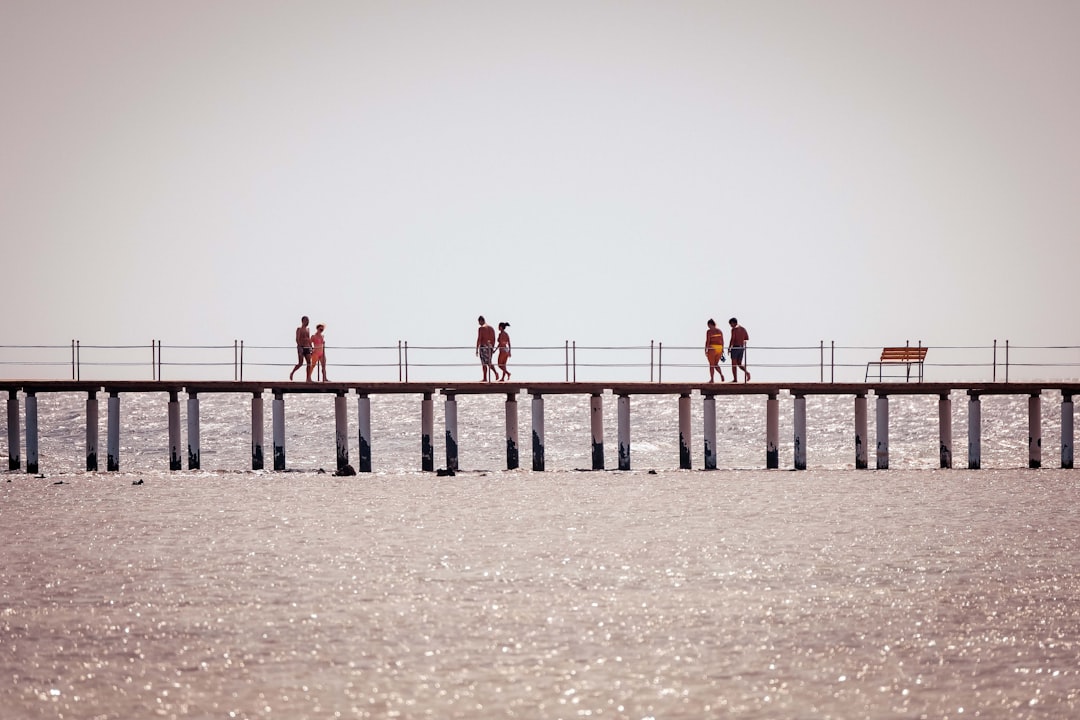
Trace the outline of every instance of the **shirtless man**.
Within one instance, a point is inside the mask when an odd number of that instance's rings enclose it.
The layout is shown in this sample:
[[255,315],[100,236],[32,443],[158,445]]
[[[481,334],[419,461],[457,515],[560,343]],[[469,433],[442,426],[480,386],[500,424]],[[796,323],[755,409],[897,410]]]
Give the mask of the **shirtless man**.
[[729,348],[731,359],[731,363],[733,378],[732,383],[737,382],[738,368],[741,367],[744,373],[744,382],[750,382],[750,373],[747,371],[744,358],[747,344],[749,337],[747,330],[738,324],[738,320],[733,317],[728,321],[731,328],[729,339]]
[[307,381],[311,381],[312,366],[311,362],[312,346],[310,337],[309,320],[308,316],[303,316],[301,320],[301,325],[295,330],[295,337],[297,349],[298,361],[290,373],[289,379],[292,380],[295,372],[302,366],[306,366],[306,377]]
[[482,381],[489,382],[489,371],[493,377],[497,373],[492,364],[492,358],[496,340],[494,328],[486,324],[485,318],[480,315],[478,319],[479,325],[478,334],[476,342],[476,355],[480,358],[482,369]]

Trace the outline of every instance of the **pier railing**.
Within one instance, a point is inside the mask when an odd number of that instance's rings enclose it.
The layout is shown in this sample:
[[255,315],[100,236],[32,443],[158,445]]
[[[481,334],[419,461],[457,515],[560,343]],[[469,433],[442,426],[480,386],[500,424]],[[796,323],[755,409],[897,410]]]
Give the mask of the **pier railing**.
[[[0,378],[97,380],[138,379],[165,380],[275,380],[287,376],[295,364],[295,346],[250,345],[241,340],[216,345],[179,345],[155,339],[142,344],[118,345],[88,344],[76,339],[64,345],[0,345]],[[509,368],[516,380],[583,382],[615,380],[662,382],[700,380],[708,371],[701,346],[670,345],[657,341],[623,346],[582,344],[568,340],[556,346],[515,346]],[[927,381],[1009,382],[1047,379],[1070,380],[1080,377],[1080,345],[1037,346],[994,341],[982,346],[933,346],[928,353],[923,374]],[[400,341],[390,346],[327,346],[328,379],[346,381],[462,381],[479,379],[480,370],[474,346],[435,346]],[[821,341],[815,346],[750,346],[746,364],[757,380],[851,382],[863,380],[867,363],[877,358],[883,345],[853,346]],[[730,362],[722,364],[726,379],[730,381]],[[902,369],[890,379],[905,380]],[[296,375],[303,379],[303,368]]]

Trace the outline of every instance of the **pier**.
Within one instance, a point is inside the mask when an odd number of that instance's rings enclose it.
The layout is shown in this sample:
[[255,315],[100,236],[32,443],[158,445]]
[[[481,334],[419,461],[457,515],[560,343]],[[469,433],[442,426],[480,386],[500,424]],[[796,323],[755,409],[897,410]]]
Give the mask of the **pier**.
[[[520,468],[518,399],[523,396],[531,398],[531,469],[545,471],[544,397],[555,395],[589,396],[592,470],[607,470],[608,457],[604,447],[603,402],[609,392],[617,404],[616,470],[630,470],[632,397],[644,395],[667,395],[677,398],[679,450],[676,467],[690,470],[694,437],[704,444],[703,470],[717,470],[716,406],[732,395],[756,395],[765,397],[763,468],[779,469],[779,402],[785,391],[793,403],[793,470],[807,470],[806,397],[817,395],[849,396],[853,399],[851,448],[855,469],[870,469],[868,401],[874,396],[876,440],[874,469],[889,469],[889,397],[904,395],[938,396],[940,468],[954,468],[952,393],[967,394],[967,469],[981,469],[982,396],[1007,395],[1028,397],[1028,468],[1042,468],[1042,400],[1045,392],[1061,393],[1060,468],[1074,468],[1074,395],[1080,393],[1080,382],[1004,383],[753,383],[732,384],[652,382],[599,383],[557,382],[521,383],[305,382],[8,380],[0,382],[0,391],[7,394],[7,446],[10,471],[40,472],[38,396],[47,393],[80,393],[86,395],[86,471],[99,471],[99,394],[107,398],[106,472],[120,470],[120,404],[123,396],[136,393],[161,395],[168,428],[169,470],[201,469],[199,396],[215,393],[251,395],[251,470],[266,470],[264,399],[271,396],[271,468],[277,471],[287,470],[285,404],[289,395],[316,393],[334,395],[336,466],[339,474],[371,473],[373,465],[371,396],[383,394],[410,395],[419,398],[419,469],[435,472],[434,397],[441,397],[444,404],[445,469],[458,470],[458,395],[505,395],[506,469]],[[691,403],[695,397],[702,403],[703,421],[699,436],[692,426]],[[187,395],[187,445],[181,446],[180,398]],[[354,418],[358,452],[355,468],[349,455],[350,415]],[[355,414],[349,413],[349,400],[355,401]]]

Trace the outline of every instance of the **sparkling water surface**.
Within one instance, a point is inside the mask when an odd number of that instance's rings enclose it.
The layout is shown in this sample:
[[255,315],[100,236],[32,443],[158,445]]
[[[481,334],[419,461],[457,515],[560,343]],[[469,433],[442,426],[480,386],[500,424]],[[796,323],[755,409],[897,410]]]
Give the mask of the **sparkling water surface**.
[[[984,410],[984,454],[1000,466],[981,470],[936,470],[937,399],[894,404],[890,430],[895,462],[889,471],[849,470],[851,402],[808,402],[809,471],[762,471],[764,401],[717,402],[721,471],[677,471],[677,405],[674,398],[634,401],[634,471],[577,472],[588,463],[588,398],[548,404],[548,472],[504,471],[502,400],[482,397],[460,405],[463,472],[452,478],[419,472],[419,403],[409,397],[372,404],[376,473],[353,478],[316,472],[334,465],[332,399],[288,398],[290,472],[249,471],[250,407],[237,398],[217,398],[202,405],[203,471],[168,472],[163,398],[125,398],[122,472],[83,473],[83,398],[58,397],[41,401],[42,477],[6,472],[0,485],[0,715],[5,718],[272,717],[762,718],[1069,717],[1080,711],[1080,522],[1077,517],[1080,471],[1026,469],[1027,399]],[[1045,402],[1044,439],[1053,436],[1054,406]]]

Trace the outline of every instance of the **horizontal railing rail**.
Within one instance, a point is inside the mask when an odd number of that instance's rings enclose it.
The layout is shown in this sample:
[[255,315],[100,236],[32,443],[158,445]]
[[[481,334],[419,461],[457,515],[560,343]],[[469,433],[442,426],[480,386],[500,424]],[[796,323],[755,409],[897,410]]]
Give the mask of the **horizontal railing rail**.
[[[240,339],[228,344],[176,345],[155,339],[143,344],[87,344],[75,339],[68,344],[0,345],[0,378],[6,379],[151,380],[283,380],[296,365],[296,346],[248,345]],[[661,382],[704,380],[709,371],[701,345],[666,345],[660,341],[630,345],[581,345],[569,339],[560,345],[515,346],[508,368],[516,380],[583,382],[615,380]],[[1080,377],[1080,345],[1017,345],[995,341],[987,345],[931,346],[923,364],[923,380],[998,382],[1037,380],[1071,380]],[[479,381],[481,373],[474,346],[416,345],[401,340],[394,345],[329,345],[326,349],[328,379],[346,381]],[[862,382],[867,364],[877,360],[884,345],[844,345],[823,341],[811,346],[748,346],[745,361],[755,379],[809,382]],[[730,381],[730,360],[720,365]],[[888,380],[906,380],[893,369]],[[303,367],[295,375],[303,380]]]

